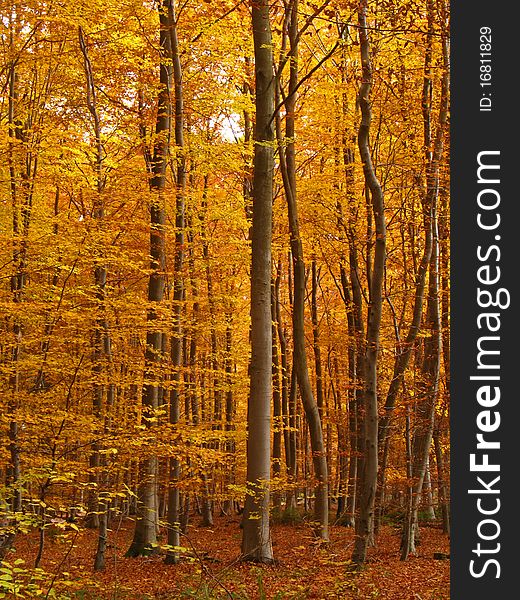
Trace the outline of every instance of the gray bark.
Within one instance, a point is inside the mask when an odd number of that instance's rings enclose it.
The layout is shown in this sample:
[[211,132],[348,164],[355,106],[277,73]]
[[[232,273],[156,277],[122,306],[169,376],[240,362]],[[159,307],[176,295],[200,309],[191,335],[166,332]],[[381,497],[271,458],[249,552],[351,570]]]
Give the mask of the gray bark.
[[[427,334],[424,340],[424,355],[421,371],[421,380],[416,415],[416,425],[413,439],[412,458],[412,491],[408,508],[410,518],[405,520],[401,543],[401,559],[406,560],[410,553],[415,553],[415,537],[418,524],[417,519],[418,505],[422,490],[434,428],[435,405],[438,398],[440,363],[442,349],[440,304],[439,297],[439,238],[437,220],[437,206],[439,186],[439,167],[443,149],[445,131],[447,124],[449,84],[449,67],[448,44],[444,30],[441,39],[443,51],[443,68],[438,122],[433,150],[427,150],[427,190],[432,209],[432,231],[433,245],[429,268],[428,295],[426,317],[426,326]],[[434,16],[434,0],[429,0],[428,5],[429,32],[432,36]]]
[[245,560],[264,562],[273,562],[273,555],[269,524],[270,439],[271,419],[272,346],[271,309],[271,257],[274,138],[272,124],[274,105],[274,90],[272,45],[268,0],[260,0],[252,4],[252,22],[255,60],[256,104],[255,144],[254,157],[252,227],[251,231],[252,253],[251,280],[251,344],[250,387],[247,422],[248,430],[247,453],[247,492],[243,522],[242,553]]
[[[186,164],[184,134],[184,107],[183,78],[177,34],[177,24],[174,8],[173,0],[166,0],[165,6],[164,27],[169,38],[173,71],[174,93],[174,134],[176,151],[175,160],[176,186],[175,245],[174,262],[173,303],[173,316],[171,350],[171,361],[173,373],[173,384],[170,394],[169,422],[174,428],[179,421],[180,407],[181,368],[183,363],[183,342],[182,307],[184,296],[183,266],[184,262],[185,222]],[[178,563],[179,554],[177,549],[180,545],[180,493],[177,484],[180,478],[180,462],[177,456],[172,456],[170,460],[167,521],[169,526],[167,538],[169,547],[165,560],[167,564]]]
[[306,276],[302,242],[299,227],[297,200],[295,148],[295,127],[296,93],[298,82],[298,0],[292,0],[290,7],[289,37],[291,57],[288,92],[285,107],[286,111],[285,146],[281,136],[279,115],[276,115],[280,162],[288,210],[289,231],[294,273],[293,324],[293,365],[308,425],[312,451],[312,457],[316,479],[314,508],[315,532],[321,539],[328,541],[328,472],[327,459],[319,408],[314,396],[309,376],[305,343],[305,328],[304,313]]
[[366,559],[367,550],[372,534],[378,465],[378,415],[377,392],[377,363],[378,359],[382,310],[382,297],[386,250],[386,231],[383,190],[377,178],[372,160],[369,137],[372,114],[369,96],[373,77],[371,64],[367,22],[367,0],[361,0],[358,13],[360,50],[362,66],[362,81],[358,95],[358,100],[361,111],[361,120],[358,133],[358,145],[367,192],[370,197],[375,229],[375,247],[371,270],[367,272],[369,281],[370,299],[368,309],[364,377],[364,413],[362,421],[362,430],[361,449],[363,453],[359,485],[359,510],[356,516],[356,537],[352,559],[355,564],[363,564]]
[[[106,385],[100,382],[106,370],[110,381],[112,374],[112,343],[107,312],[107,284],[108,270],[104,261],[103,248],[97,258],[101,260],[94,270],[94,276],[96,293],[97,313],[93,338],[93,371],[95,375],[93,390],[93,415],[96,421],[96,437],[101,431],[108,433],[108,412],[114,403],[115,387],[113,382]],[[86,79],[87,107],[92,117],[95,147],[95,160],[94,165],[96,180],[96,188],[92,216],[99,231],[103,230],[105,218],[104,194],[106,182],[106,175],[104,165],[104,150],[101,134],[101,122],[97,102],[96,88],[89,54],[82,28],[80,26],[78,32]],[[90,510],[95,512],[87,520],[87,525],[99,527],[97,549],[94,562],[94,570],[100,571],[105,569],[105,554],[108,526],[108,502],[100,499],[100,493],[108,483],[103,472],[105,461],[101,453],[102,445],[97,441],[93,443],[90,465],[99,471],[92,474],[96,486],[91,496]],[[100,423],[104,413],[104,423]]]
[[[273,478],[280,478],[281,470],[282,431],[283,429],[280,372],[280,363],[277,339],[277,299],[279,292],[280,279],[278,272],[276,277],[272,284],[271,308],[272,322],[272,366],[273,388],[273,439],[272,454]],[[279,509],[281,504],[281,495],[279,491],[273,496],[273,506]]]
[[[155,132],[157,137],[152,156],[145,152],[150,179],[150,189],[153,193],[150,209],[150,241],[151,271],[148,284],[148,296],[147,327],[145,359],[145,379],[147,383],[143,386],[142,405],[144,422],[147,428],[153,426],[151,420],[158,408],[160,383],[157,372],[163,360],[163,332],[156,322],[158,318],[157,307],[163,300],[165,288],[165,230],[166,216],[164,192],[165,187],[171,125],[171,110],[170,91],[172,71],[172,52],[169,13],[171,9],[171,0],[165,0],[159,8],[161,60],[160,71],[160,86]],[[137,556],[154,552],[157,541],[157,513],[155,500],[157,483],[157,456],[151,456],[143,460],[139,473],[138,498],[136,514],[136,523],[133,540],[126,555]]]

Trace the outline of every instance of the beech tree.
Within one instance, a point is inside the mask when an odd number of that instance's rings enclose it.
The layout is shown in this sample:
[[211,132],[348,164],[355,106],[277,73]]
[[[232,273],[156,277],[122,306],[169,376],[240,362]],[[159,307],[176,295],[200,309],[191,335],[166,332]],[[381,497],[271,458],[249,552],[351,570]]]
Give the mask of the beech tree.
[[262,0],[252,5],[252,20],[255,60],[255,98],[256,116],[254,132],[254,153],[252,199],[251,252],[251,342],[250,387],[247,423],[247,492],[243,522],[242,553],[246,559],[261,562],[272,562],[273,555],[269,524],[269,510],[271,399],[272,382],[271,271],[272,201],[273,196],[274,144],[273,116],[274,112],[274,87],[272,42],[268,0]]
[[367,1],[361,0],[358,13],[359,36],[362,70],[362,82],[359,89],[358,100],[361,112],[361,120],[358,133],[358,146],[363,168],[365,183],[371,202],[375,226],[375,250],[372,268],[368,274],[369,282],[369,305],[368,309],[364,373],[364,413],[362,417],[361,442],[359,447],[362,452],[360,475],[359,512],[356,518],[356,538],[353,554],[353,561],[359,565],[365,562],[368,543],[372,534],[378,467],[378,386],[377,367],[379,351],[383,296],[383,283],[386,253],[386,226],[384,210],[384,194],[373,165],[369,138],[372,114],[369,96],[372,83],[372,70],[367,23]]
[[[166,174],[169,156],[169,142],[171,127],[171,87],[173,54],[171,29],[173,25],[171,0],[166,0],[159,6],[161,59],[160,70],[160,87],[158,101],[153,155],[145,150],[146,169],[150,175],[150,190],[152,194],[150,206],[150,273],[148,287],[148,298],[146,347],[145,358],[146,362],[145,383],[143,390],[143,419],[146,427],[153,427],[159,406],[159,377],[158,368],[163,360],[163,331],[158,318],[157,306],[164,298],[166,260],[165,247],[165,229],[166,219],[165,196]],[[150,456],[143,461],[140,473],[136,524],[133,540],[127,555],[134,556],[155,551],[157,543],[157,528],[158,508],[156,504],[158,456]],[[176,420],[175,408],[171,407],[172,420]]]
[[[180,402],[180,389],[183,339],[182,322],[181,318],[184,293],[183,266],[184,262],[186,169],[186,163],[184,137],[184,113],[183,78],[177,31],[177,23],[172,1],[167,3],[167,13],[163,18],[165,27],[170,38],[171,54],[173,65],[173,73],[175,108],[174,113],[176,181],[175,228],[176,226],[175,241],[173,307],[173,327],[171,347],[171,360],[173,372],[173,385],[170,396],[170,423],[174,426],[179,422]],[[178,558],[177,548],[180,544],[179,526],[180,518],[180,502],[178,484],[180,473],[180,460],[174,455],[170,460],[170,476],[168,496],[168,544],[172,547],[167,556],[167,562],[177,562]]]
[[321,421],[317,403],[314,397],[309,376],[305,343],[304,309],[306,272],[298,217],[296,179],[295,142],[295,119],[298,79],[298,42],[300,35],[298,28],[298,0],[292,0],[286,7],[286,16],[289,45],[287,56],[283,56],[277,72],[277,84],[281,86],[281,72],[284,64],[289,56],[289,81],[285,103],[286,116],[285,121],[285,143],[280,130],[280,119],[277,115],[277,134],[279,149],[280,166],[287,203],[291,253],[293,264],[294,299],[292,308],[294,356],[293,361],[294,375],[297,381],[309,428],[313,457],[314,468],[317,480],[315,495],[315,519],[317,523],[317,533],[323,540],[328,541],[328,469]]
[[428,459],[434,431],[435,409],[439,391],[440,365],[442,348],[439,273],[439,236],[438,217],[439,175],[448,115],[449,57],[445,28],[441,33],[441,39],[443,63],[438,119],[433,148],[430,130],[431,100],[431,60],[435,2],[429,0],[427,6],[429,27],[425,61],[425,74],[423,104],[423,111],[425,123],[426,186],[424,203],[431,215],[427,225],[431,230],[431,253],[428,263],[428,293],[426,311],[426,335],[423,345],[423,354],[419,400],[416,413],[416,427],[413,438],[411,474],[414,482],[411,488],[403,530],[401,549],[401,557],[404,561],[410,553],[415,553],[415,538],[418,525],[417,518],[418,507],[428,466]]

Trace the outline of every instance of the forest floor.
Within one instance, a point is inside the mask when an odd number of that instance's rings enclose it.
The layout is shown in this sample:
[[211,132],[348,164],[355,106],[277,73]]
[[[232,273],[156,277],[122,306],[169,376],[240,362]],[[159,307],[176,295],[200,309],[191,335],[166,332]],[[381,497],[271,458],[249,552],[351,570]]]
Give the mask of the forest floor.
[[[331,543],[326,547],[316,545],[306,524],[290,525],[275,524],[272,529],[273,547],[277,564],[270,566],[244,564],[237,560],[241,537],[238,517],[217,517],[213,529],[199,528],[195,522],[188,530],[188,537],[182,542],[188,549],[185,558],[177,565],[165,565],[161,556],[130,558],[124,556],[132,537],[133,524],[129,519],[112,525],[109,538],[106,570],[102,573],[92,573],[93,557],[97,541],[96,532],[91,530],[69,531],[64,536],[48,534],[40,567],[50,574],[57,574],[53,587],[62,589],[63,580],[68,579],[70,595],[60,596],[84,600],[165,600],[192,598],[198,599],[275,600],[337,599],[344,600],[449,600],[449,560],[434,560],[434,552],[449,553],[449,541],[439,528],[431,524],[421,528],[421,541],[417,554],[404,563],[399,560],[399,528],[384,525],[378,539],[378,547],[370,550],[370,560],[363,572],[353,573],[348,570],[353,541],[353,529],[337,526],[331,527]],[[24,559],[26,570],[33,564],[38,548],[38,532],[19,536],[15,544],[15,551],[8,560]]]

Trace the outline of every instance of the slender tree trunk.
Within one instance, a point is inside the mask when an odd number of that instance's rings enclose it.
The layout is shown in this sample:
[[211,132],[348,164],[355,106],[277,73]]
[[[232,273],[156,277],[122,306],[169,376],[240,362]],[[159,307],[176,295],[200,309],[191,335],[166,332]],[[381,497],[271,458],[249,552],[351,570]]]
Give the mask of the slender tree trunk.
[[[166,0],[165,26],[169,35],[173,68],[174,94],[175,105],[174,110],[174,132],[176,152],[175,160],[176,184],[175,248],[174,261],[173,306],[173,326],[171,346],[171,359],[173,374],[173,384],[170,394],[169,422],[175,428],[179,420],[180,410],[181,369],[183,362],[183,341],[182,308],[184,296],[184,281],[183,276],[185,232],[185,201],[187,172],[186,165],[184,134],[184,105],[183,78],[177,34],[177,24],[174,8],[173,0]],[[179,554],[177,549],[180,545],[180,495],[178,484],[180,477],[180,460],[176,455],[170,458],[167,520],[168,524],[168,550],[165,560],[167,564],[178,563]]]
[[[208,175],[204,175],[204,182],[201,221],[202,243],[202,249],[205,266],[210,322],[210,331],[211,365],[213,377],[213,429],[218,430],[222,429],[222,395],[220,377],[220,369],[218,357],[218,350],[216,324],[217,315],[211,263],[209,248],[209,243],[205,232],[206,226]],[[215,440],[215,447],[218,448],[218,440]]]
[[323,380],[323,375],[320,344],[319,333],[319,326],[317,302],[318,280],[319,275],[316,260],[313,258],[311,266],[311,279],[312,283],[311,292],[311,315],[313,330],[313,346],[315,362],[316,388],[316,400],[320,415],[321,420],[323,421],[323,407],[324,403]]
[[[354,231],[354,225],[357,220],[357,210],[355,205],[354,182],[354,151],[345,132],[343,139],[343,162],[345,174],[346,194],[348,202],[348,227],[345,221],[341,202],[337,201],[338,227],[340,235],[345,234],[349,249],[349,263],[348,272],[344,256],[340,262],[340,277],[342,293],[347,315],[347,325],[349,336],[348,359],[350,388],[348,394],[349,434],[350,451],[347,495],[345,508],[346,516],[345,525],[354,526],[357,502],[358,484],[358,476],[361,470],[360,454],[362,449],[361,430],[362,416],[364,412],[363,401],[364,352],[363,309],[363,300],[358,263],[358,256]],[[343,107],[346,114],[346,99],[344,98]]]
[[[437,220],[437,206],[439,183],[439,166],[443,148],[445,128],[447,124],[449,84],[449,68],[448,45],[444,30],[441,39],[443,50],[443,72],[441,80],[441,93],[438,123],[433,150],[427,156],[427,191],[431,195],[433,248],[429,266],[429,277],[426,319],[427,336],[424,340],[424,354],[416,418],[416,426],[413,441],[413,462],[412,469],[413,485],[410,511],[410,519],[403,528],[401,544],[401,559],[406,560],[410,553],[415,553],[415,534],[417,527],[417,511],[425,474],[434,428],[435,407],[438,396],[440,365],[442,346],[440,305],[439,296],[439,238]],[[428,1],[428,13],[431,33],[433,26],[434,4],[433,0]]]
[[[95,159],[94,166],[96,178],[96,192],[97,196],[94,201],[92,215],[96,222],[99,231],[101,229],[104,216],[104,203],[102,197],[104,187],[103,168],[103,162],[104,152],[101,137],[101,126],[97,106],[96,91],[90,59],[82,28],[78,27],[78,32],[81,51],[83,55],[83,63],[86,79],[86,89],[87,107],[92,117],[95,141]],[[94,273],[95,287],[96,285],[97,316],[93,334],[93,370],[95,377],[93,388],[93,416],[96,422],[95,439],[99,436],[99,423],[103,407],[104,386],[99,383],[102,375],[103,343],[102,339],[104,326],[104,299],[106,286],[107,272],[106,267],[102,264],[95,268]],[[99,474],[101,465],[100,456],[100,443],[95,440],[92,445],[92,451],[89,461],[90,470],[89,481],[92,485],[89,494],[88,511],[85,523],[88,528],[99,528],[99,512],[98,499],[100,484]]]
[[[251,224],[252,216],[252,196],[253,174],[253,169],[249,152],[250,143],[253,136],[253,123],[251,115],[247,107],[243,109],[244,125],[244,146],[245,150],[244,157],[244,172],[242,186],[246,218]],[[246,76],[242,90],[244,95],[248,100],[252,97],[252,92],[249,80],[249,73],[251,69],[251,59],[246,56],[244,60],[246,68]],[[248,234],[248,238],[251,242],[251,234],[252,236],[251,226],[249,226]]]
[[[295,432],[291,431],[290,404],[289,398],[291,383],[289,373],[287,341],[282,321],[280,307],[280,285],[282,269],[282,261],[278,260],[276,280],[278,283],[275,287],[275,317],[278,339],[280,346],[281,378],[281,406],[283,426],[283,433],[286,471],[289,482],[294,482],[295,478],[295,463],[292,450]],[[285,505],[286,509],[290,507],[294,508],[296,504],[295,497],[292,489],[286,492],[286,500]]]
[[[106,435],[109,430],[109,412],[115,401],[115,384],[109,380],[113,378],[112,355],[112,341],[107,313],[107,284],[108,270],[105,262],[104,247],[97,251],[99,261],[94,270],[94,277],[96,292],[97,314],[93,338],[93,370],[95,377],[93,392],[93,414],[96,421],[96,436],[102,432]],[[92,215],[99,232],[103,232],[105,223],[105,212],[104,193],[106,182],[106,175],[104,165],[104,150],[101,134],[101,122],[97,104],[97,96],[92,67],[86,42],[82,28],[79,26],[79,42],[83,57],[84,69],[86,78],[87,106],[93,121],[95,148],[95,156],[96,194],[94,200]],[[99,571],[104,570],[108,528],[108,501],[99,497],[107,494],[104,489],[108,484],[106,474],[102,472],[106,462],[101,453],[103,448],[100,442],[94,441],[91,464],[102,471],[94,475],[97,486],[93,494],[95,515],[90,521],[98,526],[98,544],[94,562],[94,570]],[[109,379],[108,384],[102,383],[103,379]]]
[[105,496],[98,497],[99,514],[100,513],[98,532],[98,542],[94,562],[94,571],[104,571],[106,563],[105,558],[108,535],[108,511],[109,509],[108,502]]
[[328,541],[328,473],[327,458],[319,409],[313,394],[309,376],[305,343],[304,305],[305,301],[305,268],[302,242],[299,227],[296,190],[295,130],[296,91],[298,83],[298,0],[291,0],[291,15],[289,27],[289,37],[291,54],[289,84],[285,106],[286,110],[285,152],[279,124],[280,120],[277,114],[277,132],[280,162],[288,208],[291,252],[293,258],[294,280],[293,323],[293,365],[309,429],[314,469],[316,478],[315,493],[314,516],[317,524],[315,532],[323,541]]
[[[412,442],[412,463],[411,474],[413,483],[411,489],[407,513],[410,517],[404,522],[401,544],[401,560],[406,560],[410,554],[414,554],[416,550],[416,534],[418,527],[418,520],[417,515],[428,463],[428,458],[433,435],[435,410],[438,391],[441,349],[440,318],[438,291],[438,242],[436,232],[434,238],[434,248],[430,265],[428,301],[427,311],[428,327],[428,336],[424,341],[424,352],[415,421],[415,430]],[[434,216],[434,229],[437,223]]]
[[449,191],[446,187],[446,182],[440,178],[439,196],[440,202],[439,219],[439,240],[440,262],[441,307],[442,344],[443,350],[443,363],[445,379],[446,401],[447,405],[449,401],[449,394],[451,377],[450,376],[450,281],[450,269],[449,242],[450,238],[449,229]]
[[235,451],[235,441],[232,434],[235,430],[234,420],[236,411],[233,390],[233,360],[232,356],[233,340],[233,317],[230,309],[226,316],[226,354],[225,363],[226,385],[225,404],[226,430],[228,437],[226,443],[226,451],[228,455],[228,467],[226,473],[226,491],[231,497],[226,500],[224,504],[224,513],[228,515],[232,513],[233,499],[228,487],[235,483],[236,460]]
[[[348,526],[354,526],[358,491],[358,475],[360,471],[359,452],[361,444],[360,427],[363,405],[362,395],[364,366],[363,357],[364,340],[363,323],[363,297],[359,275],[356,240],[354,234],[354,229],[358,214],[355,190],[355,155],[354,146],[356,137],[345,125],[349,109],[347,88],[349,81],[347,75],[347,56],[344,44],[340,69],[343,88],[341,96],[341,121],[338,126],[343,130],[342,147],[337,149],[336,164],[339,168],[341,154],[343,164],[345,181],[345,193],[348,211],[348,222],[345,221],[341,200],[337,200],[337,216],[338,232],[342,239],[348,242],[349,254],[349,266],[344,255],[340,255],[340,275],[342,295],[347,315],[348,343],[348,373],[349,377],[348,402],[349,455],[348,470],[348,485],[344,507],[338,503],[338,518],[344,513],[343,523]],[[347,31],[343,30],[342,36],[345,41]],[[338,183],[338,193],[340,188]]]
[[[438,166],[441,156],[435,157],[435,164],[431,149],[432,142],[431,125],[431,116],[432,78],[431,71],[433,32],[433,14],[430,1],[429,16],[429,23],[425,56],[422,97],[423,133],[423,139],[427,169],[431,173],[428,178],[426,192],[421,197],[425,238],[423,252],[416,277],[416,283],[412,319],[405,341],[398,345],[394,366],[392,379],[387,394],[385,404],[385,412],[380,422],[379,433],[379,449],[382,460],[382,467],[379,474],[379,492],[384,487],[391,421],[400,389],[402,385],[413,347],[421,326],[428,269],[431,258],[433,245],[432,214],[436,200],[438,181]],[[379,501],[379,517],[382,509]],[[444,128],[444,123],[440,123],[440,127]]]
[[[151,258],[148,294],[147,329],[145,359],[145,383],[143,387],[142,404],[144,424],[148,429],[153,426],[155,415],[159,405],[159,377],[157,373],[163,363],[163,336],[162,327],[158,322],[159,316],[157,308],[164,298],[166,258],[165,251],[165,225],[166,221],[165,196],[166,171],[169,149],[169,138],[171,127],[171,110],[170,91],[172,72],[171,14],[172,9],[171,0],[164,0],[159,8],[161,57],[159,97],[155,132],[157,138],[152,156],[146,151],[147,168],[150,175],[150,189],[153,194],[150,210],[150,254]],[[144,459],[140,468],[136,517],[136,523],[133,540],[126,555],[135,557],[155,551],[157,540],[157,509],[155,500],[157,483],[157,457],[152,455]]]
[[[273,388],[273,443],[272,454],[273,476],[278,486],[281,472],[281,452],[283,423],[282,416],[281,388],[280,377],[280,364],[277,340],[276,311],[276,298],[279,293],[280,280],[278,273],[275,280],[272,284],[271,306],[272,322],[272,366]],[[275,509],[280,509],[281,501],[281,495],[279,489],[273,496],[273,505]]]
[[439,229],[440,259],[441,309],[442,346],[444,375],[444,396],[443,412],[435,419],[434,440],[438,482],[439,502],[443,527],[443,531],[447,536],[450,532],[450,519],[449,488],[444,463],[444,454],[441,443],[443,431],[447,431],[445,425],[448,411],[450,386],[450,326],[449,322],[450,306],[449,261],[449,216],[448,191],[445,186],[441,184],[439,192],[440,196]]
[[341,521],[341,525],[353,526],[353,514],[347,513],[348,503],[351,494],[355,497],[356,461],[355,452],[351,452],[348,458],[348,443],[349,437],[354,444],[356,429],[355,414],[350,413],[353,407],[349,406],[352,390],[349,391],[345,400],[345,405],[343,409],[341,398],[341,384],[338,360],[335,355],[333,362],[333,370],[330,374],[331,386],[335,400],[335,406],[337,417],[338,456],[337,460],[338,464],[337,502],[336,519]]
[[438,488],[438,496],[439,506],[441,513],[443,529],[443,533],[448,535],[450,532],[450,520],[449,503],[446,483],[445,478],[446,477],[444,463],[444,458],[440,440],[440,431],[439,429],[438,420],[436,420],[433,436],[437,470]]
[[358,100],[361,111],[361,120],[358,133],[358,146],[362,163],[366,187],[369,192],[375,227],[375,249],[371,270],[367,272],[370,282],[369,291],[370,299],[367,318],[364,388],[364,408],[362,438],[362,453],[359,504],[359,511],[356,517],[356,536],[352,560],[357,564],[363,564],[366,559],[367,549],[372,535],[378,466],[378,431],[377,370],[382,310],[382,298],[386,250],[386,231],[383,190],[377,178],[372,160],[369,137],[372,114],[369,96],[372,83],[372,71],[367,22],[367,0],[361,0],[358,13],[359,27],[359,37],[362,67],[362,81],[359,91]]
[[[15,305],[23,302],[27,276],[28,238],[32,212],[33,190],[34,179],[36,175],[37,161],[29,147],[24,124],[18,112],[18,75],[14,58],[8,72],[8,134],[9,138],[7,157],[12,208],[13,258],[13,273],[10,279],[12,298]],[[20,376],[18,363],[22,352],[23,326],[19,317],[15,317],[12,329],[10,360],[13,366],[9,378],[9,393],[7,405],[7,411],[9,422],[9,446],[10,464],[8,470],[7,482],[12,492],[12,510],[17,513],[22,510],[22,495],[21,478],[22,474],[21,455],[19,436],[20,432],[17,416],[17,412],[20,407]],[[9,46],[13,49],[14,41],[14,29],[11,21]]]
[[430,462],[428,459],[425,474],[424,488],[423,499],[423,503],[427,519],[432,521],[436,519],[433,496],[433,490],[431,476],[430,466]]

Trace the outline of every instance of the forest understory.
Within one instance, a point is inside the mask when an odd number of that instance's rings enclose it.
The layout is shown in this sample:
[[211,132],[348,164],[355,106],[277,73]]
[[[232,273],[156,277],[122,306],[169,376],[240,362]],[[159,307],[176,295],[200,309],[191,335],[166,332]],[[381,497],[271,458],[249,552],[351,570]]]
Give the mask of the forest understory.
[[[129,519],[114,522],[109,535],[106,570],[100,574],[91,571],[98,538],[93,530],[83,530],[76,537],[74,530],[50,537],[41,566],[47,573],[60,573],[55,583],[56,589],[63,588],[63,580],[69,579],[71,598],[86,600],[170,600],[188,598],[198,599],[275,600],[338,599],[370,600],[448,600],[450,560],[435,560],[433,555],[449,553],[449,540],[436,521],[421,526],[421,542],[416,555],[405,562],[399,560],[400,528],[398,524],[382,526],[376,547],[371,552],[370,559],[362,571],[354,572],[350,560],[354,534],[352,528],[332,524],[329,545],[318,544],[306,522],[291,524],[275,523],[272,528],[273,547],[277,563],[273,565],[258,565],[240,562],[236,549],[241,536],[240,517],[216,517],[213,529],[192,525],[181,544],[185,547],[184,559],[177,565],[166,565],[161,554],[137,559],[124,557],[131,540],[134,523]],[[38,533],[34,532],[28,536],[20,537],[9,560],[23,559],[27,565],[32,564],[38,547]]]

